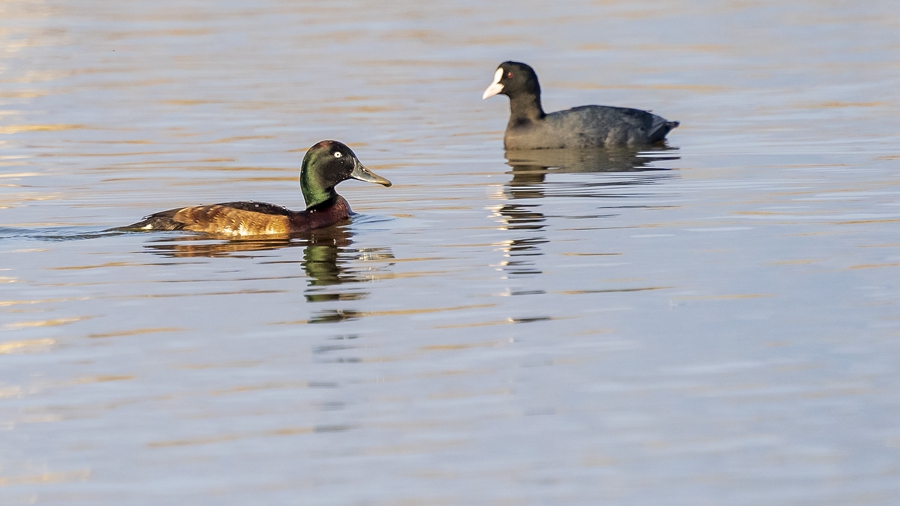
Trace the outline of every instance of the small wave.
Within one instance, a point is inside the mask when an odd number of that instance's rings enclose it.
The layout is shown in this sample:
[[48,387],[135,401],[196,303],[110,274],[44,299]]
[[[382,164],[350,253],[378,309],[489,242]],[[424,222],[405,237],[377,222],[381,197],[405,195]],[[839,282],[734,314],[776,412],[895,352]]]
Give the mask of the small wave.
[[95,230],[84,227],[57,227],[32,229],[26,228],[0,227],[0,240],[5,239],[25,239],[56,242],[63,241],[93,239],[103,237],[120,235],[124,232],[111,230]]

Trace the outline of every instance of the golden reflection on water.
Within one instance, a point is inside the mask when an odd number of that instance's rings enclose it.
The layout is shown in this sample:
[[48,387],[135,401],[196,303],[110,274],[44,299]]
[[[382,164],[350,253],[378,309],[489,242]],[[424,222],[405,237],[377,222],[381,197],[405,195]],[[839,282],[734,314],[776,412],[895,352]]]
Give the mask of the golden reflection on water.
[[45,351],[56,342],[54,339],[45,338],[39,339],[16,341],[11,341],[0,343],[0,354],[21,353],[26,353],[40,351]]
[[32,124],[28,125],[10,125],[0,126],[0,134],[12,134],[24,132],[54,132],[87,128],[83,125],[65,124]]
[[5,328],[13,330],[37,327],[49,327],[66,325],[92,318],[91,316],[83,316],[81,317],[77,317],[57,318],[44,320],[28,321],[5,324]]
[[87,481],[91,475],[91,471],[88,469],[64,472],[48,472],[39,474],[25,475],[8,475],[4,476],[0,475],[0,487],[56,483],[60,483],[80,481]]
[[88,338],[98,338],[102,339],[116,337],[121,337],[160,333],[169,333],[187,330],[180,327],[160,327],[158,328],[139,328],[116,332],[98,333],[92,333],[87,335]]
[[263,431],[236,433],[213,436],[203,436],[187,439],[173,440],[153,441],[146,444],[150,448],[161,448],[177,446],[184,446],[205,445],[251,438],[290,436],[328,432],[342,432],[350,429],[353,427],[342,425],[322,425],[320,426],[296,427],[285,427]]

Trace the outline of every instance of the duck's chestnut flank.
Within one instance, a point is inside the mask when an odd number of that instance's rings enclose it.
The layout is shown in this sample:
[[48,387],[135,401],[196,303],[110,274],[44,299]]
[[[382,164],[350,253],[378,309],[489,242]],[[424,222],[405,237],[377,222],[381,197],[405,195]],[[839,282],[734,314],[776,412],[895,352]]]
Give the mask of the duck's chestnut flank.
[[537,76],[533,69],[525,63],[508,61],[501,64],[495,72],[493,81],[483,94],[483,100],[500,93],[510,98],[510,117],[504,137],[505,148],[509,150],[529,149],[581,148],[646,145],[662,142],[669,131],[678,126],[680,122],[670,121],[646,111],[636,109],[591,105],[546,114],[542,108],[540,96],[541,91]]
[[358,159],[351,149],[341,142],[326,139],[309,148],[303,160],[300,175],[300,184],[306,205],[306,210],[296,211],[272,204],[244,201],[186,207],[159,212],[146,217],[140,222],[118,229],[131,231],[180,230],[205,233],[216,236],[234,237],[257,236],[281,236],[298,234],[329,226],[347,219],[352,212],[348,202],[336,192],[335,186],[349,178],[389,186],[391,182],[367,169]]

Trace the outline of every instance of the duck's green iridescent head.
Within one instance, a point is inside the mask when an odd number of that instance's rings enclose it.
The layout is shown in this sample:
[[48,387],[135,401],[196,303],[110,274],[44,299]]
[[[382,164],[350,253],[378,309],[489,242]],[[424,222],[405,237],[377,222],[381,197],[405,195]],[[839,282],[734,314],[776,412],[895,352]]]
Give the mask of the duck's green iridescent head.
[[391,187],[391,182],[367,169],[358,159],[351,149],[341,142],[330,140],[323,140],[312,146],[307,152],[303,159],[300,176],[300,184],[307,208],[321,204],[337,196],[334,186],[347,179],[355,179]]

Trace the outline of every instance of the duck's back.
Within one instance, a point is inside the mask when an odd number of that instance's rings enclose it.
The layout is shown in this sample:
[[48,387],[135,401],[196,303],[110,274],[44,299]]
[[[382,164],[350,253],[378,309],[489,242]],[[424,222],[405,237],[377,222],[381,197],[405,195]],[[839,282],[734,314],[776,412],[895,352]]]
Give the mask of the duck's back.
[[604,106],[588,105],[548,114],[539,120],[522,123],[509,122],[505,137],[505,148],[510,149],[531,149],[584,148],[650,144],[661,141],[670,130],[678,126],[678,122],[670,121],[648,112],[636,109]]
[[136,230],[182,230],[229,236],[278,235],[291,233],[292,223],[299,213],[280,206],[257,202],[230,202],[217,204],[186,207],[159,212],[148,216],[142,221],[125,228]]

